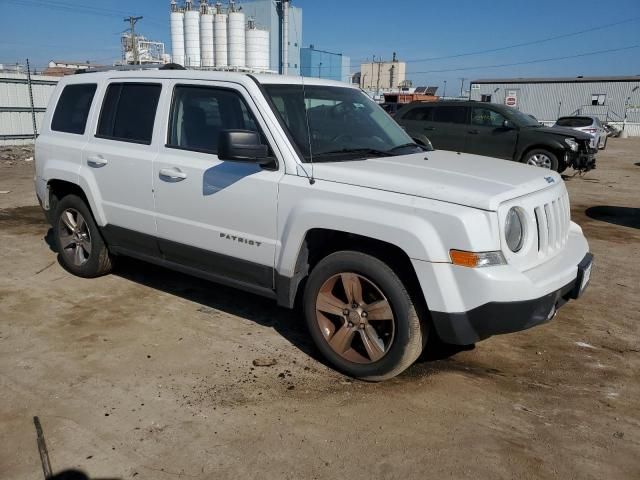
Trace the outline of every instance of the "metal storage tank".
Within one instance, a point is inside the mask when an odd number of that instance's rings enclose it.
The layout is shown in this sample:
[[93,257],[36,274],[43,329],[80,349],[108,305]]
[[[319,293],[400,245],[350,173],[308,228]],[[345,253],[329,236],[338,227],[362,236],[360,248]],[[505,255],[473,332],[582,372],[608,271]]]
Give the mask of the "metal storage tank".
[[255,21],[251,20],[249,22],[249,27],[246,32],[246,66],[250,68],[261,69],[266,70],[270,68],[270,32],[266,30],[256,29]]
[[228,66],[228,54],[227,47],[228,49],[227,34],[227,15],[223,13],[221,4],[218,2],[216,5],[216,13],[214,16],[214,40],[215,62],[215,67],[224,67]]
[[229,65],[235,67],[245,67],[246,63],[245,15],[242,11],[236,10],[235,3],[231,0],[230,5],[231,10],[228,15],[228,39]]
[[214,58],[214,24],[213,26],[214,18],[210,10],[210,7],[207,5],[206,0],[202,0],[201,3],[200,30],[200,41],[201,63],[201,67],[215,67]]
[[184,30],[184,13],[178,9],[175,0],[172,0],[171,4],[170,23],[172,50],[172,62],[182,65],[184,65],[185,59]]
[[193,10],[191,1],[187,0],[186,5],[186,10],[184,14],[185,61],[184,66],[191,67],[200,67],[200,12],[197,10]]

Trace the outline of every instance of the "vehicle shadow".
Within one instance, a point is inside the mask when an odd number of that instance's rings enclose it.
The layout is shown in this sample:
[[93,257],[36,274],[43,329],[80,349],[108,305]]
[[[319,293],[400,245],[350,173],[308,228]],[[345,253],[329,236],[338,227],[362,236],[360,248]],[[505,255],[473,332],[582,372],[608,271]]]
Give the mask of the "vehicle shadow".
[[302,314],[299,309],[290,310],[278,307],[274,300],[269,299],[184,274],[165,268],[127,257],[117,257],[113,274],[145,286],[182,298],[200,305],[198,311],[206,313],[210,310],[216,310],[251,321],[263,326],[272,328],[307,355],[324,363],[308,335]]
[[69,470],[65,470],[47,477],[47,480],[119,480],[116,478],[103,478],[105,477],[91,479],[90,477],[80,470],[71,469]]
[[640,229],[640,208],[621,207],[613,206],[596,206],[585,209],[585,215],[592,219],[617,225]]
[[[209,309],[216,310],[251,321],[263,326],[272,328],[305,354],[328,367],[332,368],[316,348],[309,335],[304,320],[303,313],[299,307],[291,310],[280,307],[273,300],[219,284],[211,282],[155,265],[128,257],[118,257],[115,263],[113,274],[128,280],[187,300],[199,304],[198,311],[207,313]],[[457,346],[443,343],[432,329],[427,344],[417,363],[429,363],[447,359],[463,351],[473,350],[475,346]],[[49,229],[44,239],[53,253],[58,253],[53,238],[53,230]]]

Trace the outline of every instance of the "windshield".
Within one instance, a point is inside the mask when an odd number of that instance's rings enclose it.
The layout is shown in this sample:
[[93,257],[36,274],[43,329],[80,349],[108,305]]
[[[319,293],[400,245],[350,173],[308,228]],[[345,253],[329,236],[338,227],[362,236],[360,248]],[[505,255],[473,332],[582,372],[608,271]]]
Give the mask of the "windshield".
[[513,119],[519,127],[540,127],[541,125],[537,120],[526,114],[512,108],[509,113]]
[[332,86],[303,85],[264,85],[266,90],[297,146],[304,156],[305,161],[334,161],[381,156],[401,155],[423,151],[398,124],[365,94],[358,89]]
[[592,119],[588,117],[562,117],[557,120],[556,125],[561,126],[574,128],[578,128],[590,126],[594,123]]

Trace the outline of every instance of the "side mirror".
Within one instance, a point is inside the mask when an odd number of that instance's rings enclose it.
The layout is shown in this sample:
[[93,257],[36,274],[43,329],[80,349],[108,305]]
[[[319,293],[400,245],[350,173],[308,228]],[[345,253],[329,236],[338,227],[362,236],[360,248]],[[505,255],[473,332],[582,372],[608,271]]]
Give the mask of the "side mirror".
[[502,126],[506,129],[513,129],[515,128],[513,124],[510,120],[504,120]]
[[265,163],[270,161],[268,154],[268,147],[261,143],[260,135],[257,132],[245,130],[224,130],[219,133],[218,148],[218,158],[221,160],[260,163]]

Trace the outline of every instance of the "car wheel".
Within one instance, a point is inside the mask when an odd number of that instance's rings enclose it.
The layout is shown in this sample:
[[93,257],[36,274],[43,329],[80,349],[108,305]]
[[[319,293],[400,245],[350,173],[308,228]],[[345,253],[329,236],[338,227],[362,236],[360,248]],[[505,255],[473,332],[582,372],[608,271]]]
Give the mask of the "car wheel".
[[420,355],[428,333],[428,327],[420,319],[410,296],[402,282],[393,269],[373,256],[353,251],[345,251],[332,254],[320,261],[310,274],[305,290],[303,303],[307,325],[315,344],[332,366],[350,376],[369,381],[381,381],[396,376],[410,366]]
[[[559,171],[560,163],[557,157],[552,153],[546,150],[540,149],[536,149],[530,151],[524,156],[523,163],[541,168],[550,169],[555,171]],[[562,169],[563,171],[566,167]]]
[[106,274],[111,271],[112,263],[107,247],[103,240],[91,213],[89,209],[81,198],[75,195],[67,195],[58,201],[53,219],[54,238],[58,253],[60,262],[65,269],[80,277],[91,278]]

